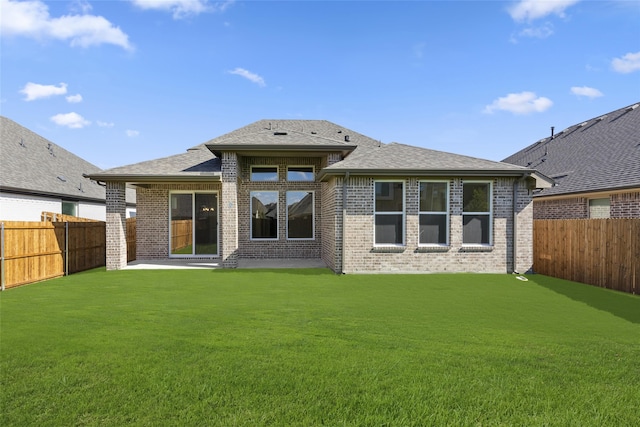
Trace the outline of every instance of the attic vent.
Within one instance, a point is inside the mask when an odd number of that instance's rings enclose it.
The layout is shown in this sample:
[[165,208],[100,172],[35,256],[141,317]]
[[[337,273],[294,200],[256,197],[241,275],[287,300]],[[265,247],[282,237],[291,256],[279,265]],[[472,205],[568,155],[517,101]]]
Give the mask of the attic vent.
[[57,176],[57,179],[61,181],[62,182],[66,182],[66,177],[62,176]]
[[604,115],[599,117],[595,120],[599,122],[600,121],[604,120],[607,116],[608,115]]
[[288,133],[286,132],[274,132],[274,135],[278,136],[283,135],[288,135]]
[[584,122],[580,124],[579,123],[578,127],[583,127],[587,125],[588,123],[589,122]]
[[314,135],[318,133],[315,131],[311,131],[311,135],[312,134]]
[[345,142],[349,142],[350,141],[350,137],[349,135],[345,135],[344,138]]
[[83,186],[82,187],[82,182],[80,182],[78,189],[80,192],[84,193]]
[[629,111],[637,109],[640,105],[640,103],[636,103],[638,104],[635,104],[627,108],[626,111]]
[[26,144],[25,144],[23,139],[21,137],[19,145],[25,148],[26,148]]

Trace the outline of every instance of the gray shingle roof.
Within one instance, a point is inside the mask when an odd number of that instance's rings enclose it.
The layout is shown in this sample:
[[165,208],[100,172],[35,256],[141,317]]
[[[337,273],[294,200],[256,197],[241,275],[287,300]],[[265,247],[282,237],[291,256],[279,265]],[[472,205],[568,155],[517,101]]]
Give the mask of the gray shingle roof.
[[397,143],[392,143],[378,147],[366,150],[357,155],[350,156],[344,160],[328,167],[323,170],[323,174],[340,173],[347,171],[354,173],[370,173],[419,174],[469,175],[473,174],[484,175],[520,175],[527,172],[533,172],[529,168],[498,162],[423,148]]
[[220,160],[202,144],[189,149],[184,153],[162,158],[114,168],[92,174],[91,178],[102,180],[121,180],[132,182],[139,180],[187,180],[219,179],[221,168]]
[[547,196],[631,188],[640,188],[640,103],[631,105],[569,127],[551,137],[545,138],[506,158],[506,162],[533,168],[556,180],[557,186],[540,191],[537,196]]
[[[77,156],[48,140],[13,121],[0,115],[0,189],[25,194],[39,194],[67,198],[71,200],[82,200],[105,201],[105,188],[84,177],[83,174],[91,174],[101,171],[98,167]],[[127,201],[135,204],[135,191],[130,189],[127,193]]]

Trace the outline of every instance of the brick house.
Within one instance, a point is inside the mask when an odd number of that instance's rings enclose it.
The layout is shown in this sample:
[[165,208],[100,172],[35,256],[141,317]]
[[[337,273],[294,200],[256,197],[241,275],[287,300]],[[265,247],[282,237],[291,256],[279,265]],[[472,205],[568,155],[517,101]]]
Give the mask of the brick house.
[[124,185],[137,186],[137,259],[200,258],[218,258],[224,267],[235,268],[239,259],[279,259],[298,258],[321,259],[332,270],[343,273],[376,272],[495,272],[526,271],[532,267],[532,189],[550,185],[550,181],[530,168],[430,150],[396,143],[385,144],[326,120],[261,120],[192,148],[183,154],[112,169],[91,175],[92,179],[105,182],[108,196],[107,235],[107,269],[118,269],[126,266],[126,246],[124,230]]
[[534,219],[639,218],[640,217],[640,102],[571,126],[538,141],[502,161],[534,169],[556,181],[555,186],[538,190],[534,194]]

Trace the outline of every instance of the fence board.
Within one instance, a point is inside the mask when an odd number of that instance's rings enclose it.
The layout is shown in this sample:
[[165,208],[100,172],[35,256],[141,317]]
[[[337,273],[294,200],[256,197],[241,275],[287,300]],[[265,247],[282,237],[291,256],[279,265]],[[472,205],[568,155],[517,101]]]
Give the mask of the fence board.
[[594,219],[590,220],[534,220],[534,270],[539,273],[560,278],[636,294],[640,293],[638,270],[640,263],[640,219]]

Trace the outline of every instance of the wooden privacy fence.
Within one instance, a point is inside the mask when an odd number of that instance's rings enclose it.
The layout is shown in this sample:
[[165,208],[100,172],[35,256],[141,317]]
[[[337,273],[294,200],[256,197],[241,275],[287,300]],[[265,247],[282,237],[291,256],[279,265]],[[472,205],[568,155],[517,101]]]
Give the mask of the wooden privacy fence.
[[593,219],[589,220],[534,220],[534,270],[538,273],[597,286],[636,294],[640,293],[640,219]]
[[[48,222],[26,222],[8,221],[0,223],[0,283],[3,289],[44,280],[106,265],[106,240],[105,223],[101,221],[80,221]],[[127,222],[127,261],[135,260],[136,244],[136,218],[129,218]],[[43,219],[78,219],[65,216],[58,218],[43,214]]]

